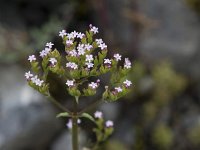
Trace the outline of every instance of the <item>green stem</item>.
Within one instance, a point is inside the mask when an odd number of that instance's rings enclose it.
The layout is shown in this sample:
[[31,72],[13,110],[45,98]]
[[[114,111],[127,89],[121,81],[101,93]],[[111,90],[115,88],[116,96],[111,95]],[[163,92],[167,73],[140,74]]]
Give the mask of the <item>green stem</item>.
[[57,101],[50,95],[48,95],[49,100],[61,110],[65,112],[68,112],[70,115],[71,113],[72,112],[63,106],[61,105],[63,104],[61,104]]
[[76,97],[76,101],[74,101],[74,108],[73,112],[74,110],[72,117],[72,149],[74,150],[78,150],[78,115],[77,111],[79,110],[77,110],[78,106],[78,102],[77,104],[78,100],[78,97]]
[[82,109],[78,114],[81,115],[81,114],[90,110],[97,106],[103,102],[103,99],[101,99],[96,101],[95,101],[89,104],[88,105],[88,106]]

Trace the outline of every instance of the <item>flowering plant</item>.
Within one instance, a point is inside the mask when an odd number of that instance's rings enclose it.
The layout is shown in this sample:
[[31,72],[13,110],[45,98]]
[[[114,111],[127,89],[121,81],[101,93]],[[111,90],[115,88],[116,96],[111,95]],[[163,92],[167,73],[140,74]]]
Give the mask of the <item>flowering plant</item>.
[[[115,101],[121,97],[125,95],[130,91],[131,81],[127,80],[126,76],[128,72],[131,68],[131,61],[126,57],[122,66],[119,65],[119,61],[123,60],[121,54],[114,54],[113,58],[107,58],[107,46],[102,39],[95,39],[94,35],[98,33],[98,28],[94,26],[90,25],[90,29],[84,33],[74,31],[70,33],[66,33],[65,29],[59,32],[59,36],[62,38],[65,49],[66,55],[63,57],[57,49],[53,48],[54,44],[52,42],[46,43],[46,47],[40,53],[40,58],[38,58],[34,55],[30,55],[28,59],[31,65],[31,71],[26,72],[25,75],[29,85],[33,88],[49,98],[56,106],[60,108],[63,112],[57,115],[57,117],[67,117],[71,118],[67,124],[67,125],[72,131],[72,144],[73,150],[78,150],[78,125],[80,122],[79,118],[84,117],[89,119],[96,124],[96,128],[93,130],[96,134],[96,143],[93,149],[97,149],[99,144],[104,141],[109,137],[113,131],[113,122],[109,120],[104,123],[102,112],[95,112],[94,117],[89,114],[85,112],[89,106],[82,110],[83,111],[78,111],[79,101],[81,97],[86,96],[92,96],[96,94],[97,88],[101,85],[101,81],[98,78],[94,81],[90,81],[95,77],[99,77],[107,73],[110,73],[110,81],[109,86],[105,86],[105,89],[102,93],[102,99],[99,101],[109,101],[107,102]],[[71,111],[60,103],[55,99],[51,95],[49,89],[50,85],[47,80],[47,75],[51,72],[59,76],[60,79],[66,83],[66,88],[69,94],[75,98],[73,102],[74,106],[73,111]]]

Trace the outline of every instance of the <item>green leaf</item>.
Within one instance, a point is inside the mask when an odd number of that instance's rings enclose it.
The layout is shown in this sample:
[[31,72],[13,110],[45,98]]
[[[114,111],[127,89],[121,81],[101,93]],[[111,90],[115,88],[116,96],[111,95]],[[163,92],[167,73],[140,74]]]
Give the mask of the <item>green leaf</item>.
[[75,96],[76,103],[78,104],[79,102],[79,96]]
[[34,73],[38,73],[40,68],[39,65],[40,64],[36,61],[32,61],[34,62],[31,62],[31,67]]
[[86,38],[87,37],[85,37],[81,39],[81,43],[86,44],[87,43]]
[[56,118],[65,117],[70,117],[70,114],[67,112],[63,112],[58,114],[57,114]]
[[91,33],[87,31],[86,32],[86,36],[88,40],[88,43],[92,43],[92,33]]
[[78,87],[70,87],[72,88],[68,88],[68,91],[71,96],[78,96],[78,98],[81,94],[81,92],[76,88]]
[[84,113],[79,117],[83,117],[88,119],[94,122],[95,122],[94,118],[89,114],[88,113]]

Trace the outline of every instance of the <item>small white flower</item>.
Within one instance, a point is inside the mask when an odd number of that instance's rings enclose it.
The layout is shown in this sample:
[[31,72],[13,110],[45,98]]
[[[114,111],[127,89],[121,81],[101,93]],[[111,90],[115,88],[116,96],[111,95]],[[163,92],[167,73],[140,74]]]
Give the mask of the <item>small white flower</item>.
[[68,122],[66,125],[69,129],[72,129],[72,120],[70,118]]
[[104,59],[104,64],[111,64],[112,63],[110,59]]
[[30,71],[26,72],[25,75],[26,79],[31,79],[29,78],[33,77],[33,74],[30,73]]
[[131,63],[129,59],[127,58],[125,58],[124,68],[129,69],[131,68]]
[[67,64],[66,62],[66,67],[73,69],[78,69],[78,65],[76,63],[72,62],[68,62]]
[[74,32],[68,33],[67,36],[68,39],[74,39],[76,36],[77,35],[75,31]]
[[66,40],[66,44],[68,45],[72,45],[73,43],[73,41],[71,40]]
[[124,83],[126,87],[130,87],[132,83],[132,82],[126,79],[123,83]]
[[89,44],[85,44],[85,49],[89,51],[93,48],[93,46]]
[[85,49],[80,47],[79,49],[78,47],[78,55],[81,56],[79,55],[84,55],[85,53]]
[[107,45],[105,43],[101,43],[101,45],[100,43],[98,47],[102,49],[100,50],[103,50],[107,48]]
[[114,57],[116,61],[122,60],[121,59],[122,56],[118,54],[114,54]]
[[106,122],[106,126],[107,128],[112,127],[113,127],[114,124],[113,121],[109,120],[107,121]]
[[94,64],[89,62],[84,63],[87,65],[87,68],[93,68]]
[[54,58],[50,58],[49,60],[53,66],[57,63],[57,60]]
[[98,78],[96,82],[99,84],[100,82],[100,78],[99,80]]
[[51,49],[47,47],[43,50],[48,54],[51,50]]
[[32,82],[35,83],[36,83],[36,82],[38,78],[37,74],[35,77],[34,75],[31,79]]
[[95,34],[98,33],[98,28],[94,26],[92,26],[90,30],[91,31]]
[[81,122],[80,118],[79,120],[78,118],[77,123],[80,124]]
[[68,39],[73,39],[75,37],[70,33],[68,33],[67,36]]
[[63,37],[62,38],[67,35],[66,30],[63,30],[59,32],[59,36]]
[[41,86],[42,86],[42,85],[44,81],[39,79],[38,78],[35,82],[36,85]]
[[77,38],[83,39],[82,38],[86,35],[80,32],[77,34]]
[[37,75],[33,77],[32,76],[31,80],[33,83],[39,86],[41,86],[42,85],[44,81],[39,79]]
[[86,61],[90,62],[94,60],[93,55],[86,55]]
[[78,34],[78,32],[75,31],[71,32],[71,33],[74,39]]
[[84,44],[78,44],[77,49],[79,50],[80,49],[84,49]]
[[94,117],[99,119],[103,117],[103,113],[99,111],[97,111],[94,113]]
[[28,60],[31,62],[36,60],[36,59],[35,55],[30,55],[32,56],[29,56]]
[[115,89],[118,93],[122,92],[122,88],[120,87],[115,87]]
[[[68,123],[65,125],[70,129],[72,129],[73,124],[72,123],[72,119],[69,119]],[[80,118],[79,120],[78,118],[77,123],[80,124],[81,122]]]
[[72,50],[67,53],[71,56],[76,57],[77,55],[77,51],[73,49],[74,50]]
[[70,87],[73,86],[74,86],[74,80],[67,80],[66,85]]
[[46,44],[47,47],[52,48],[53,45],[55,45],[51,42],[47,43]]
[[95,40],[98,45],[102,44],[103,42],[103,40],[101,39],[97,39]]
[[93,82],[92,81],[89,85],[89,87],[93,88],[91,89],[96,89],[98,87],[97,83]]
[[46,56],[47,56],[47,52],[44,50],[43,49],[40,53],[40,55],[42,58]]

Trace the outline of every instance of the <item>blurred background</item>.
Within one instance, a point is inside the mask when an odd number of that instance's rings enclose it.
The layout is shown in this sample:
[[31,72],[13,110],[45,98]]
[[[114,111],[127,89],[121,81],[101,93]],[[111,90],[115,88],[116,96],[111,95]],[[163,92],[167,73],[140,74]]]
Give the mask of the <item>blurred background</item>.
[[[55,116],[59,111],[40,94],[27,86],[24,76],[24,72],[29,70],[29,64],[27,60],[28,55],[38,52],[43,49],[46,42],[52,41],[59,50],[62,50],[58,45],[62,42],[57,33],[62,29],[66,29],[69,32],[75,30],[84,32],[90,23],[100,28],[98,37],[102,37],[108,46],[110,56],[115,53],[119,53],[130,58],[133,62],[133,68],[129,76],[134,85],[130,94],[126,97],[117,102],[103,104],[97,108],[105,113],[106,118],[115,121],[115,132],[103,146],[102,150],[200,150],[200,70],[198,66],[200,66],[200,0],[28,0],[1,0],[0,3],[0,150],[70,150],[70,133],[65,125],[68,120],[62,119],[56,119]],[[91,126],[87,120],[83,120],[80,140],[83,145],[90,145],[95,136],[87,128]],[[55,97],[59,98],[63,104],[70,98],[59,92],[60,86],[56,79],[52,81],[54,85],[52,91]]]

